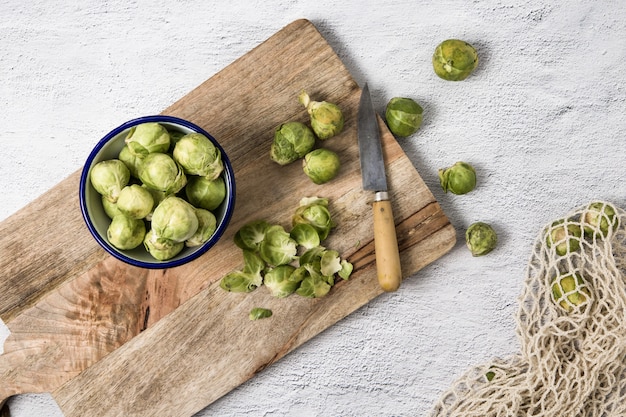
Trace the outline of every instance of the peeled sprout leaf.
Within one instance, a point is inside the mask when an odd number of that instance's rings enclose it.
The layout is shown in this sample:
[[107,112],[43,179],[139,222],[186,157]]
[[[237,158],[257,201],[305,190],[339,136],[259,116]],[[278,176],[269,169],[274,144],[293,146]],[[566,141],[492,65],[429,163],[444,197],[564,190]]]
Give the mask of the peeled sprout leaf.
[[270,150],[270,158],[280,165],[286,165],[295,161],[303,157],[314,148],[315,142],[315,137],[312,131],[307,126],[300,122],[293,121],[282,124],[276,128],[273,141]]
[[466,244],[472,255],[476,257],[485,255],[493,250],[497,244],[497,235],[494,229],[489,224],[482,222],[475,222],[466,231]]
[[142,123],[131,128],[128,133],[125,141],[131,154],[140,157],[144,157],[151,153],[163,153],[167,152],[170,146],[170,136],[168,131],[160,123]]
[[450,191],[454,194],[460,195],[465,194],[473,190],[476,185],[476,176],[475,169],[469,164],[465,162],[459,161],[449,168],[441,169],[438,172],[441,186],[444,192]]
[[305,91],[302,91],[298,98],[299,102],[306,108],[311,120],[311,127],[319,139],[324,140],[339,134],[343,130],[344,122],[344,117],[342,111],[336,104],[324,101],[321,102],[313,101]]
[[273,312],[269,309],[264,308],[256,307],[258,308],[254,308],[250,311],[249,316],[250,320],[255,320],[272,317]]
[[130,172],[124,163],[117,159],[112,159],[99,162],[92,167],[90,174],[90,180],[92,185],[97,192],[113,203],[117,202],[120,191],[129,183],[130,177]]
[[579,308],[590,300],[591,294],[587,283],[581,274],[577,273],[568,274],[555,278],[552,285],[552,291],[553,301],[556,303],[567,312],[570,312],[577,308]]
[[571,223],[565,219],[554,221],[548,231],[546,237],[546,243],[549,248],[554,247],[555,251],[558,255],[562,256],[568,253],[577,251],[580,247],[581,229],[579,225],[575,223]]
[[394,97],[387,103],[385,115],[387,124],[393,134],[400,137],[406,137],[412,135],[418,130],[422,123],[423,117],[423,110],[421,106],[411,98],[399,97]]
[[163,200],[154,210],[151,223],[153,231],[157,237],[168,239],[177,242],[184,242],[194,235],[198,228],[199,223],[195,208],[190,204],[179,197],[171,196]]
[[167,154],[161,153],[151,153],[144,158],[139,166],[138,175],[141,182],[146,186],[152,189],[170,194],[178,193],[187,184],[187,178],[180,165],[175,162],[174,159]]
[[189,133],[178,140],[173,151],[173,157],[176,162],[182,166],[186,174],[202,176],[210,180],[217,179],[224,169],[220,150],[205,136],[199,133]]
[[456,39],[448,39],[439,44],[436,48],[432,58],[433,69],[440,78],[450,81],[461,81],[468,77],[474,70],[478,64],[478,56],[474,47],[468,43],[464,41]]
[[254,250],[258,250],[260,244],[264,239],[267,228],[269,228],[270,224],[264,220],[255,220],[244,225],[237,231],[234,237],[234,241],[237,246],[242,249]]
[[259,247],[261,258],[270,265],[277,266],[287,264],[291,262],[296,258],[297,252],[297,244],[284,229],[281,225],[272,225],[265,231],[265,236]]
[[278,298],[283,298],[295,292],[300,285],[300,281],[290,280],[289,278],[296,269],[294,266],[288,265],[282,265],[268,271],[264,277],[264,284],[269,290],[271,295]]
[[328,182],[337,176],[341,165],[338,154],[328,149],[318,148],[306,154],[303,161],[303,171],[314,183],[320,185]]
[[114,216],[107,230],[107,237],[110,243],[115,247],[122,250],[128,250],[133,249],[140,245],[143,241],[146,233],[145,225],[143,220],[131,218],[122,214]]
[[312,264],[308,264],[304,266],[308,273],[301,282],[299,288],[295,291],[299,295],[308,298],[319,298],[328,294],[333,284],[331,281],[333,277],[324,276],[319,269],[319,263],[314,263]]
[[353,264],[349,262],[346,260],[341,260],[341,269],[338,273],[338,274],[342,279],[347,280],[349,279],[353,270]]
[[257,253],[253,251],[247,250],[243,250],[243,254],[244,262],[243,272],[256,276],[262,274],[266,267],[265,263]]
[[332,250],[325,250],[322,254],[320,260],[320,272],[325,276],[330,276],[335,274],[342,270],[341,261],[338,251]]
[[619,226],[619,218],[616,214],[615,208],[609,204],[601,202],[592,202],[587,208],[582,217],[583,228],[585,235],[592,237],[595,233],[601,238],[607,238],[610,232],[614,232]]

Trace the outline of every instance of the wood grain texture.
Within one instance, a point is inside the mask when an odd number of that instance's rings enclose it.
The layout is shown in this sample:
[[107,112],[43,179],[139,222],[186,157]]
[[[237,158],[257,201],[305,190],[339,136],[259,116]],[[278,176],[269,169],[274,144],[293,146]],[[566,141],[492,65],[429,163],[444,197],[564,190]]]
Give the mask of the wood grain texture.
[[[52,392],[66,416],[103,415],[191,415],[380,294],[374,270],[374,252],[370,193],[361,190],[355,121],[360,89],[340,60],[311,23],[301,19],[288,26],[162,112],[187,119],[206,129],[220,141],[233,165],[237,183],[235,213],[221,241],[205,255],[187,265],[163,271],[142,271],[107,256],[86,232],[77,204],[78,174],[74,174],[0,226],[2,232],[25,226],[25,235],[0,238],[1,251],[15,257],[18,252],[27,252],[26,260],[0,263],[0,292],[0,311],[12,332],[0,361],[0,399],[21,392]],[[338,225],[326,243],[355,264],[354,278],[336,285],[329,296],[315,301],[301,298],[273,299],[263,288],[248,296],[226,293],[219,288],[219,279],[227,272],[242,265],[241,251],[233,245],[232,236],[246,222],[258,217],[288,226],[301,197],[315,195],[329,198],[331,212]],[[397,142],[379,119],[404,275],[408,277],[452,248],[456,239],[454,229]],[[282,168],[269,160],[268,153],[275,126],[289,120],[307,121],[306,111],[296,101],[301,88],[307,90],[314,99],[321,98],[340,104],[347,118],[343,134],[319,144],[337,151],[343,163],[338,178],[321,187],[307,180],[298,162]],[[247,312],[259,304],[273,309],[275,315],[269,320],[248,323]],[[54,215],[68,218],[69,225],[53,221],[32,223],[41,210],[55,206]],[[49,236],[55,242],[51,249],[33,241],[32,235]]]

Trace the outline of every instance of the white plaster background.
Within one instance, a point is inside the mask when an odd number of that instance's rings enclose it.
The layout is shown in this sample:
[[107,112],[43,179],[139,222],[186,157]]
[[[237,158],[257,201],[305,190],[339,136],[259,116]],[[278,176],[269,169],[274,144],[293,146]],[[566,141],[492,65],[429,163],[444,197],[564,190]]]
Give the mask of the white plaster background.
[[[457,229],[460,240],[452,252],[405,281],[400,291],[379,297],[196,415],[201,416],[423,416],[446,387],[471,365],[518,351],[514,317],[532,244],[542,225],[593,199],[604,199],[626,207],[626,80],[626,9],[621,1],[453,0],[394,1],[348,0],[282,0],[210,2],[202,0],[94,0],[58,2],[37,0],[0,1],[0,193],[0,220],[6,218],[81,167],[93,144],[111,128],[137,116],[157,113],[295,19],[309,18],[334,48],[359,83],[369,82],[379,112],[392,96],[414,97],[425,109],[423,128],[415,135],[399,141]],[[475,45],[481,59],[476,73],[460,84],[442,81],[433,74],[429,58],[437,42],[455,36]],[[442,193],[436,171],[459,160],[474,163],[480,180],[476,191],[462,197]],[[492,223],[501,237],[499,247],[487,257],[472,258],[462,242],[464,228],[478,220]],[[14,417],[55,417],[63,415],[48,394],[28,394],[9,400]],[[6,327],[0,325],[0,341],[8,335]]]

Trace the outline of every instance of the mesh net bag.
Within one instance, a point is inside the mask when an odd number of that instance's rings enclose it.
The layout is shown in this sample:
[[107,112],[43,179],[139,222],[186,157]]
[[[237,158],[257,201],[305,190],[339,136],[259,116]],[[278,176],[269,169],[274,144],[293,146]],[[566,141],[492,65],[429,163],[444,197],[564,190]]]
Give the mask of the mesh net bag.
[[517,317],[517,335],[521,343],[521,352],[505,358],[497,358],[468,370],[440,397],[430,413],[430,417],[505,417],[535,416],[540,417],[626,417],[626,212],[612,203],[594,202],[586,206],[577,208],[564,217],[546,226],[537,237],[527,269]]

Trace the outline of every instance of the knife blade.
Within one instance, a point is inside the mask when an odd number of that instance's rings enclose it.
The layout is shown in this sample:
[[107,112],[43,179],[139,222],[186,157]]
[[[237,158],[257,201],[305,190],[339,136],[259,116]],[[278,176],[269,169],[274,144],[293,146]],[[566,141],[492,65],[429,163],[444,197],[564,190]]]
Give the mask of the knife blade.
[[389,197],[377,115],[373,106],[367,83],[366,82],[362,90],[357,119],[357,129],[363,189],[374,192],[373,213],[374,238],[377,274],[379,284],[383,290],[388,292],[398,290],[402,277],[397,239],[391,203]]

